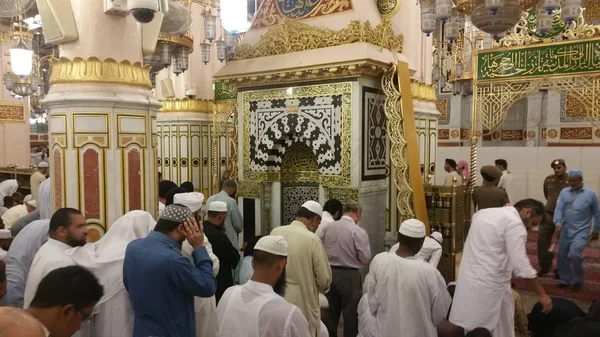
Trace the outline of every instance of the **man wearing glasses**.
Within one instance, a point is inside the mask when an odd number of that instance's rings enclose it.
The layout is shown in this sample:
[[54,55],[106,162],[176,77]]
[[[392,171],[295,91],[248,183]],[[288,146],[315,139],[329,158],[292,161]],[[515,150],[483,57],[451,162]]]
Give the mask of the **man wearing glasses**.
[[42,324],[47,336],[60,337],[72,337],[85,325],[89,322],[94,307],[103,295],[103,288],[93,274],[85,268],[78,266],[68,266],[51,271],[41,281],[30,306],[26,311]]

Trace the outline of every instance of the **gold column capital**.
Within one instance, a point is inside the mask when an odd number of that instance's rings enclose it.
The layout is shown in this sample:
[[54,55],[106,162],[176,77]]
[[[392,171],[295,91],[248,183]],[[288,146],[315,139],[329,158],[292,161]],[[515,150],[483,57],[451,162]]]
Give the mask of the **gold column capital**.
[[215,104],[213,100],[203,99],[193,99],[185,98],[183,99],[164,99],[160,101],[162,104],[162,108],[158,112],[166,113],[187,112],[208,113],[213,114],[214,104]]
[[77,57],[72,60],[65,58],[55,59],[51,60],[52,68],[52,72],[50,78],[50,85],[59,84],[115,84],[142,87],[152,89],[152,85],[150,79],[150,66],[145,66],[140,62],[133,63],[126,61],[118,62],[112,58],[108,58],[103,61],[96,57],[91,57],[87,59]]

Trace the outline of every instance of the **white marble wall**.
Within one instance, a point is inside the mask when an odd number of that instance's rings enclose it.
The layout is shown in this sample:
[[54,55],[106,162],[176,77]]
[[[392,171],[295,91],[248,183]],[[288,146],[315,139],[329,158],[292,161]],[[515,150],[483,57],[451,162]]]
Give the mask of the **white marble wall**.
[[368,233],[370,241],[372,255],[374,256],[384,250],[384,241],[386,233],[385,226],[385,208],[381,206],[387,204],[388,194],[387,186],[377,187],[363,188],[359,189],[359,202],[362,207],[362,216],[359,222],[360,227],[364,229]]
[[[544,178],[548,175],[553,173],[549,164],[555,159],[561,158],[566,161],[568,169],[579,169],[583,171],[585,183],[596,191],[600,191],[600,148],[592,147],[479,147],[477,155],[477,164],[480,169],[484,165],[493,165],[495,159],[504,159],[508,161],[509,170],[513,176],[513,188],[516,199],[533,198],[544,200],[542,185]],[[438,152],[438,161],[436,179],[437,184],[443,183],[444,176],[443,165],[444,158],[452,158],[456,160],[469,160],[469,147],[439,147]],[[477,173],[479,183],[481,183],[481,175]]]

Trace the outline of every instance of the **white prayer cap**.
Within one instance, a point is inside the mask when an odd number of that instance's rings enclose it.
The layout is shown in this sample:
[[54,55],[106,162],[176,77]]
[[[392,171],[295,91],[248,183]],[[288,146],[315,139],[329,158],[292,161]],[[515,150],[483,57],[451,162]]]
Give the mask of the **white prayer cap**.
[[307,209],[313,213],[317,214],[318,216],[322,216],[323,211],[321,206],[318,202],[310,200],[310,201],[305,202],[301,207],[303,207]]
[[160,219],[174,221],[179,223],[183,223],[186,219],[194,217],[189,208],[185,206],[177,204],[172,204],[167,206],[166,206],[163,212],[160,217]]
[[221,212],[228,212],[226,203],[222,201],[212,201],[208,206],[208,211]]
[[10,230],[6,229],[0,229],[0,239],[10,239],[12,237],[11,232]]
[[434,231],[431,235],[431,237],[437,241],[438,241],[441,245],[443,241],[443,237],[441,233],[437,231]]
[[268,235],[263,237],[259,239],[254,248],[255,252],[257,250],[262,251],[276,255],[281,256],[288,257],[288,245],[284,238],[281,236],[272,235]]
[[33,195],[29,194],[25,196],[23,200],[24,203],[27,203],[32,200],[32,196]]
[[426,234],[425,224],[419,220],[415,219],[408,219],[401,224],[398,232],[403,235],[413,238],[424,238]]
[[188,207],[191,212],[196,212],[202,207],[204,196],[202,193],[194,192],[188,193],[179,193],[174,195],[173,200],[173,204],[180,204]]
[[28,205],[29,205],[34,208],[37,208],[37,202],[35,200],[31,200],[25,203]]
[[329,305],[327,297],[323,294],[319,293],[319,296],[320,308],[327,309],[329,308]]
[[43,161],[41,162],[36,166],[39,168],[48,168],[49,166],[49,164],[47,162]]

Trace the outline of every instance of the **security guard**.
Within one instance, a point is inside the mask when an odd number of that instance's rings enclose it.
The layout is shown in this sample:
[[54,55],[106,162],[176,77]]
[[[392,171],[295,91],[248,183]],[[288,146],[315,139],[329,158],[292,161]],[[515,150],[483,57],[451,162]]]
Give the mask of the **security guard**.
[[553,254],[547,251],[550,247],[555,228],[553,220],[558,197],[562,189],[568,187],[568,175],[566,171],[566,165],[564,159],[558,159],[551,162],[551,167],[554,171],[554,174],[550,175],[545,178],[543,186],[545,198],[547,199],[544,221],[538,226],[538,241],[537,246],[538,250],[538,261],[540,266],[540,270],[537,276],[541,276],[549,272],[552,266]]
[[494,166],[490,165],[486,165],[481,168],[481,174],[483,178],[483,182],[481,186],[476,187],[473,192],[473,201],[478,210],[496,207],[503,207],[509,203],[509,199],[506,191],[498,187],[497,186],[503,173],[501,170]]

